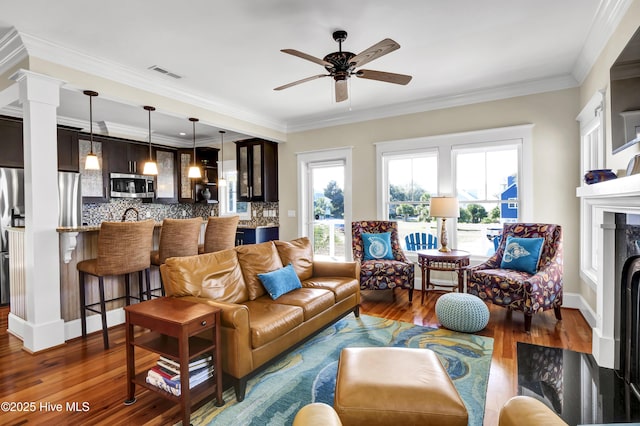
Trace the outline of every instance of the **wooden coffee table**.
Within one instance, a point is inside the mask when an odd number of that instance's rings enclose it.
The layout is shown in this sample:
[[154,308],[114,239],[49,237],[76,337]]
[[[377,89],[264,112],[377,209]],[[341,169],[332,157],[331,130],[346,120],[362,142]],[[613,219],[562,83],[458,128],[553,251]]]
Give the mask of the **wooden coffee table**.
[[[164,297],[124,307],[126,318],[126,338],[127,384],[128,398],[124,405],[135,404],[135,386],[138,385],[156,392],[165,397],[180,404],[183,418],[182,425],[189,425],[191,406],[209,396],[215,394],[217,407],[225,404],[222,397],[221,342],[219,329],[220,317],[220,309],[211,307],[205,304],[190,302],[170,297]],[[180,364],[181,393],[178,397],[146,382],[147,369],[136,373],[135,362],[135,347],[139,347],[174,360]],[[192,389],[189,388],[189,380],[188,365],[190,360],[205,353],[211,353],[213,360],[214,375]],[[134,337],[134,326],[146,327],[150,332]],[[211,339],[195,336],[207,331],[211,332]]]

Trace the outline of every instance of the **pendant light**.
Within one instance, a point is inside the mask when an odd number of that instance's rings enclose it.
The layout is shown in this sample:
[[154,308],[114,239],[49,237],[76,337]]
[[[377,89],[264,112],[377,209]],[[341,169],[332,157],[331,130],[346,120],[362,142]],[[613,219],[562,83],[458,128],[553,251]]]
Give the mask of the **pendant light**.
[[148,111],[148,119],[149,127],[148,131],[149,135],[149,160],[145,163],[143,171],[143,175],[158,175],[157,163],[153,161],[152,155],[151,138],[151,111],[155,111],[155,107],[151,106],[144,106],[143,108]]
[[188,178],[199,179],[202,177],[200,168],[196,164],[196,159],[195,136],[195,123],[200,120],[197,118],[188,118],[193,124],[193,165],[189,168],[188,173]]
[[224,142],[223,137],[226,132],[222,130],[219,131],[219,132],[221,136],[221,151],[220,170],[218,184],[219,187],[226,187],[227,183],[225,178],[224,177],[223,163],[224,161]]
[[97,155],[93,151],[93,130],[92,107],[92,97],[98,96],[98,92],[87,90],[86,89],[83,93],[89,97],[90,101],[90,116],[89,120],[90,124],[90,153],[86,156],[85,165],[85,170],[100,170],[100,166],[99,161]]

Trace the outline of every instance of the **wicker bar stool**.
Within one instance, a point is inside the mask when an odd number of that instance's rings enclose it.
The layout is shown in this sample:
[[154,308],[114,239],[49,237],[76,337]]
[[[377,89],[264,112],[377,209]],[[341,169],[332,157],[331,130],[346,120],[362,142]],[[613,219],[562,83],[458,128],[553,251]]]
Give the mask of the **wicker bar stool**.
[[[160,235],[158,250],[151,251],[151,265],[160,266],[165,262],[167,258],[174,257],[192,256],[198,254],[198,243],[203,222],[201,217],[186,219],[164,219]],[[149,299],[152,297],[152,292],[159,289],[151,290],[149,282],[147,282],[147,295]],[[160,291],[164,297],[165,292],[161,276],[160,279]]]
[[235,247],[236,235],[237,228],[239,221],[239,215],[231,216],[209,217],[204,237],[204,244],[199,247],[199,253],[209,253],[229,249]]
[[[149,275],[150,262],[149,253],[152,246],[154,223],[153,219],[139,222],[103,222],[100,227],[97,248],[97,258],[85,260],[78,263],[79,279],[80,301],[82,336],[86,337],[86,310],[101,314],[104,346],[105,350],[109,348],[108,333],[106,313],[106,303],[124,298],[126,304],[130,305],[130,299],[142,300],[142,271],[146,273],[147,284],[149,280]],[[120,276],[125,275],[125,296],[105,300],[104,281],[104,276]],[[85,282],[86,274],[98,277],[99,294],[100,302],[87,304]],[[130,274],[138,271],[139,297],[131,296],[130,287]],[[93,307],[100,306],[100,310]]]

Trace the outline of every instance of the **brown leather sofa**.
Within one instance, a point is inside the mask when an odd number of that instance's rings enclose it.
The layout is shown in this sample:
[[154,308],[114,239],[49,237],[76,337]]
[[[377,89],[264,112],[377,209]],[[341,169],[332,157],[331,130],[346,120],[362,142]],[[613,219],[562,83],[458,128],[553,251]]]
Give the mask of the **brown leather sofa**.
[[[531,397],[523,396],[516,396],[507,401],[500,411],[499,420],[499,426],[568,426],[557,414],[541,402]],[[293,426],[344,426],[334,409],[330,405],[319,403],[311,403],[301,408],[298,412],[293,422]]]
[[[238,246],[233,249],[193,256],[170,258],[161,267],[161,273],[167,295],[210,305],[221,309],[222,364],[224,373],[233,380],[238,401],[243,401],[247,380],[257,369],[325,327],[351,312],[359,316],[360,291],[359,280],[360,271],[357,262],[328,262],[314,261],[312,247],[308,238],[300,238],[292,241],[272,241],[259,244]],[[257,274],[276,270],[291,263],[302,284],[302,288],[291,291],[273,300],[262,285]]]

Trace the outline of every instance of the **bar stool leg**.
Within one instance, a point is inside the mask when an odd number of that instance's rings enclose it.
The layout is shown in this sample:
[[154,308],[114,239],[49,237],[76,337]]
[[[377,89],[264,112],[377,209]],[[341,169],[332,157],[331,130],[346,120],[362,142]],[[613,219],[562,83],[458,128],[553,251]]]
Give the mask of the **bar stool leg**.
[[86,291],[85,286],[85,273],[79,270],[79,291],[80,305],[81,323],[82,337],[86,337],[87,333],[86,326],[86,302],[85,295]]
[[108,332],[107,323],[106,308],[104,288],[104,280],[101,275],[99,278],[99,286],[100,300],[101,312],[103,335],[103,341],[105,350],[109,349]]
[[129,274],[125,274],[125,300],[126,306],[129,306],[130,304],[131,295],[130,288],[130,278]]
[[[150,268],[146,268],[145,270],[145,274],[147,289],[149,293],[149,300],[151,300],[150,281]],[[164,297],[164,290],[161,286],[162,294]]]

